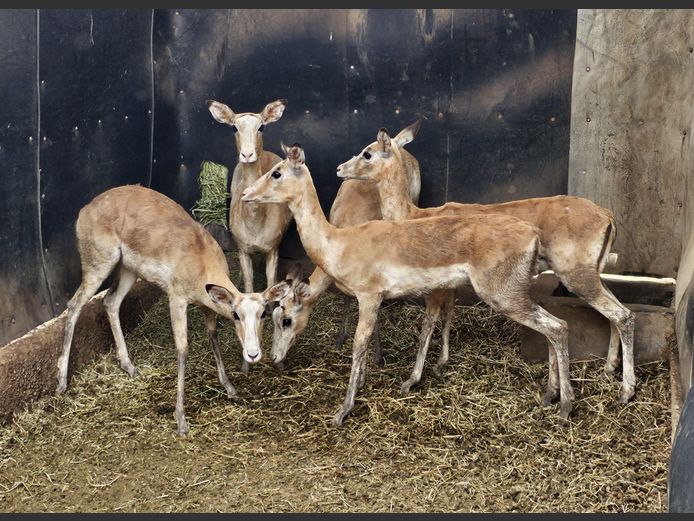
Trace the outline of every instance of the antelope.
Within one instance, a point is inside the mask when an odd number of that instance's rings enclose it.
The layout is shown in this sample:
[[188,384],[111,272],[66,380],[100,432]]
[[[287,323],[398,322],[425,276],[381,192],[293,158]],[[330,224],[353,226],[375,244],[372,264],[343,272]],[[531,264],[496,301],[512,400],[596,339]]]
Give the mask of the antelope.
[[[419,208],[409,200],[402,156],[398,142],[391,138],[384,128],[377,133],[377,140],[363,149],[360,153],[338,167],[338,176],[350,180],[365,180],[375,182],[378,188],[383,217],[387,220],[415,219],[449,215],[463,216],[501,214],[517,217],[536,226],[540,233],[540,248],[538,272],[551,268],[566,287],[610,320],[611,336],[604,371],[606,377],[612,376],[618,363],[620,338],[623,348],[623,377],[619,401],[626,404],[635,393],[635,381],[633,355],[634,314],[619,301],[602,283],[600,276],[615,238],[616,228],[612,212],[584,198],[563,195],[528,199],[496,204],[465,204],[450,202],[435,208]],[[444,307],[445,327],[450,327],[453,293],[448,291],[446,296],[429,306],[421,337],[430,338],[431,332],[424,329],[432,328],[440,310]],[[545,404],[551,403],[558,396],[557,363],[551,348],[549,352],[550,369]],[[403,386],[403,393],[420,380],[428,341],[419,346],[424,352],[420,365],[416,366],[410,378]],[[435,368],[439,370],[448,362],[448,350],[445,344]]]
[[205,324],[217,367],[219,380],[230,399],[238,394],[226,374],[219,347],[217,332],[217,314],[234,321],[244,360],[254,364],[261,359],[260,337],[262,332],[262,321],[268,301],[278,301],[290,288],[284,281],[260,293],[240,293],[230,279],[226,258],[216,240],[179,205],[159,192],[137,185],[127,185],[108,190],[97,196],[80,210],[76,224],[76,231],[82,270],[82,283],[68,303],[62,354],[59,358],[57,394],[66,391],[69,356],[75,325],[82,309],[112,271],[117,271],[118,277],[103,299],[114,338],[121,368],[133,379],[139,373],[129,357],[119,318],[120,305],[138,277],[155,284],[167,293],[178,365],[178,382],[175,412],[179,435],[185,436],[189,431],[184,411],[184,376],[188,350],[187,339],[187,308],[190,303],[202,307]]
[[212,100],[206,101],[209,110],[217,122],[230,125],[234,133],[238,152],[238,163],[233,172],[231,184],[231,199],[229,211],[229,229],[239,251],[239,257],[245,292],[253,292],[253,269],[251,255],[255,253],[265,254],[267,287],[274,286],[276,277],[279,244],[291,221],[291,214],[286,205],[265,205],[260,207],[252,204],[241,204],[240,193],[280,160],[280,156],[263,149],[263,131],[266,125],[278,121],[283,114],[287,101],[283,99],[268,103],[260,113],[235,113],[225,104]]
[[[333,281],[318,265],[310,275],[308,281],[303,281],[300,271],[300,266],[294,266],[286,276],[286,280],[290,285],[290,290],[280,301],[272,314],[273,330],[272,356],[277,368],[281,368],[288,351],[305,329],[311,311],[321,295],[330,287]],[[338,227],[354,226],[368,221],[381,219],[380,202],[377,189],[373,184],[350,180],[346,180],[341,185],[330,209],[329,222]],[[421,122],[418,121],[403,130],[393,138],[400,146],[408,187],[408,198],[414,202],[418,201],[421,185],[419,165],[416,159],[402,147],[412,141],[418,132]],[[348,335],[348,313],[351,297],[344,294],[343,309],[340,331],[335,342],[335,347],[340,349]],[[379,322],[377,320],[373,336],[374,360],[380,367],[383,363],[380,346],[379,331]]]
[[495,214],[462,216],[449,216],[401,221],[371,221],[358,226],[339,228],[329,223],[322,211],[303,150],[298,143],[289,148],[282,144],[286,157],[243,192],[242,200],[263,203],[287,203],[294,217],[302,243],[310,259],[331,277],[341,291],[356,296],[359,308],[359,318],[353,341],[351,374],[344,402],[332,419],[333,426],[339,426],[353,407],[357,391],[365,384],[366,350],[383,299],[428,293],[437,289],[453,288],[471,282],[478,295],[494,309],[545,335],[556,352],[560,382],[560,401],[559,424],[565,425],[572,408],[573,391],[569,377],[568,352],[568,330],[565,322],[553,316],[529,298],[529,288],[536,269],[539,247],[539,233],[535,226],[511,216]]

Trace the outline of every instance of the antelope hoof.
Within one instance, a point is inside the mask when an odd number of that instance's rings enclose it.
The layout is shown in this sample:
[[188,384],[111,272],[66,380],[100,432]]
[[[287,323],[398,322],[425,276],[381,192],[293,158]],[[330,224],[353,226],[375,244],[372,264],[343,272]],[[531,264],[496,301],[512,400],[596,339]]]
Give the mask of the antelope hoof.
[[341,335],[336,338],[334,345],[335,350],[340,350],[343,346],[346,340],[346,336]]
[[558,398],[559,394],[559,390],[557,389],[547,389],[547,390],[543,398],[543,405],[546,406],[550,405]]
[[439,377],[437,378],[441,378],[443,377],[443,373],[442,372],[445,367],[447,364],[445,361],[444,363],[440,363],[435,365],[432,370],[435,376]]
[[67,387],[67,380],[66,378],[64,379],[59,379],[58,384],[55,391],[56,395],[62,394],[62,393],[66,391]]
[[224,386],[226,390],[227,396],[230,399],[234,399],[238,397],[237,392],[233,385],[229,383],[228,383],[224,385]]
[[612,379],[614,376],[615,370],[614,368],[610,368],[606,366],[601,374],[600,373],[599,379],[604,381],[608,381]]
[[338,427],[342,425],[344,419],[347,415],[349,413],[342,410],[344,409],[340,409],[335,415],[332,419],[332,424],[334,427]]
[[374,362],[379,368],[383,368],[385,364],[385,362],[383,356],[379,354],[378,355],[374,354]]
[[250,364],[246,361],[244,360],[241,366],[241,372],[246,375],[249,373],[250,368]]
[[408,379],[408,380],[404,382],[401,386],[401,393],[403,396],[409,394],[412,386],[416,384],[416,382],[412,379]]
[[278,362],[273,364],[274,368],[278,371],[284,371],[285,369],[285,365],[283,361],[282,362]]
[[619,401],[622,404],[627,404],[635,394],[635,388],[632,386],[622,386],[620,390],[620,394]]
[[122,368],[129,376],[131,378],[135,378],[139,375],[139,371],[134,365],[130,364],[131,365],[123,365]]
[[189,428],[186,420],[184,414],[178,415],[174,412],[174,417],[176,418],[178,426],[177,433],[179,436],[184,437],[189,433]]
[[561,404],[558,419],[557,425],[562,428],[568,427],[570,423],[568,418],[573,408],[571,401],[566,401]]

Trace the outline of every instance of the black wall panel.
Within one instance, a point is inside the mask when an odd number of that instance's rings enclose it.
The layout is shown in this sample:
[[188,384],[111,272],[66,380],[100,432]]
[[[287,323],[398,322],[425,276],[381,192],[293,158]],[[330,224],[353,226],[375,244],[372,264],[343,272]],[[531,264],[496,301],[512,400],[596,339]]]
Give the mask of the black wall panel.
[[694,513],[694,388],[690,388],[684,403],[676,429],[670,460],[668,480],[668,512],[673,513]]
[[349,43],[347,51],[349,85],[350,153],[343,161],[356,154],[365,146],[374,141],[380,127],[385,126],[392,136],[419,118],[424,120],[417,138],[406,147],[419,161],[422,174],[422,189],[419,203],[422,207],[437,206],[446,202],[447,150],[447,115],[451,99],[451,32],[452,10],[410,10],[354,10],[349,13]]
[[0,346],[52,317],[40,252],[40,234],[37,189],[38,182],[36,156],[37,138],[36,47],[36,12],[32,10],[0,10],[0,97],[3,101],[0,108]]
[[40,168],[43,244],[49,282],[56,312],[61,312],[79,284],[81,271],[76,245],[74,226],[79,210],[96,195],[114,186],[136,183],[148,184],[150,164],[151,72],[150,43],[151,11],[127,10],[41,10],[39,29],[41,137]]
[[[328,211],[340,183],[334,168],[374,140],[377,130],[384,125],[394,134],[420,117],[424,120],[419,136],[407,147],[419,160],[422,171],[421,206],[439,205],[448,200],[494,202],[566,192],[571,85],[576,19],[576,10],[352,10],[205,10],[155,11],[155,157],[153,186],[191,206],[198,195],[196,175],[201,161],[207,159],[225,164],[232,172],[237,160],[232,130],[213,121],[203,101],[209,97],[227,103],[237,112],[260,111],[267,102],[282,96],[290,101],[282,119],[265,130],[265,148],[279,153],[279,140],[303,143],[323,208]],[[293,227],[282,242],[281,255],[301,255],[301,249]]]
[[453,97],[449,114],[450,144],[448,184],[448,200],[485,203],[559,194],[567,192],[572,76],[576,29],[576,10],[455,10],[450,48],[453,56],[451,78]]
[[[231,127],[215,122],[208,110],[204,100],[214,99],[227,104],[236,112],[260,112],[267,103],[279,98],[288,99],[287,107],[280,121],[267,126],[264,132],[264,148],[283,157],[279,141],[290,144],[298,141],[305,147],[308,165],[317,181],[316,185],[325,211],[329,209],[339,184],[334,168],[347,156],[347,88],[344,57],[346,11],[269,10],[265,11],[229,10],[155,11],[154,31],[156,107],[155,112],[155,160],[152,187],[176,198],[189,209],[198,197],[197,174],[204,159],[227,165],[231,174],[237,163],[237,151]],[[284,244],[283,253],[300,251],[300,244],[293,225]]]
[[[0,11],[0,91],[8,101],[0,110],[1,209],[0,253],[0,342],[7,341],[62,310],[79,283],[80,269],[73,228],[79,209],[95,195],[111,187],[131,183],[150,185],[190,209],[199,195],[197,176],[204,159],[224,164],[233,172],[237,155],[231,129],[215,122],[204,104],[209,97],[227,103],[237,112],[260,111],[269,100],[288,98],[288,106],[281,120],[265,128],[265,148],[280,154],[280,141],[303,144],[324,211],[328,211],[340,184],[334,168],[372,141],[382,125],[394,134],[420,117],[424,120],[418,138],[407,147],[419,160],[422,171],[421,206],[437,205],[449,200],[489,202],[566,192],[570,105],[576,20],[575,10],[291,10],[39,10],[30,10]],[[281,255],[295,257],[303,254],[294,226],[283,241]]]

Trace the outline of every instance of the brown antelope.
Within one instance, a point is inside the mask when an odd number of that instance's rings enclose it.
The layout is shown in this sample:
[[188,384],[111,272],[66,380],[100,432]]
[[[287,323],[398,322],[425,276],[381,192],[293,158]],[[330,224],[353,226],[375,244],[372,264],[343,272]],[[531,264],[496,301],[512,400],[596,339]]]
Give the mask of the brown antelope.
[[237,114],[225,104],[211,100],[206,100],[209,110],[216,121],[230,125],[235,135],[238,157],[238,163],[233,172],[231,184],[231,199],[229,211],[229,229],[238,248],[241,269],[244,281],[244,291],[253,292],[253,269],[251,257],[253,253],[265,254],[267,287],[274,286],[276,276],[279,244],[290,223],[291,215],[286,205],[259,205],[241,203],[241,193],[280,160],[280,156],[263,149],[263,132],[265,125],[279,121],[287,104],[287,100],[277,100],[267,104],[261,113],[243,113]]
[[332,278],[340,290],[356,296],[359,307],[359,318],[353,342],[353,356],[351,374],[345,399],[342,406],[332,419],[334,425],[340,425],[353,406],[357,391],[365,383],[366,349],[383,299],[428,293],[434,290],[457,287],[471,282],[478,295],[494,309],[545,335],[555,349],[558,362],[561,394],[560,423],[565,423],[572,408],[573,392],[569,378],[568,351],[568,332],[566,323],[550,314],[531,300],[528,293],[536,266],[539,247],[539,233],[535,226],[511,216],[497,214],[462,216],[450,216],[401,221],[371,221],[355,227],[337,228],[329,223],[323,214],[301,146],[296,144],[290,148],[283,146],[287,159],[276,165],[244,192],[242,200],[264,203],[287,203],[294,216],[302,243],[310,259]]
[[[294,269],[287,274],[287,282],[291,285],[291,289],[281,300],[273,312],[273,334],[272,355],[274,363],[280,368],[287,353],[304,330],[307,324],[309,315],[318,299],[334,282],[320,267],[316,267],[309,277],[308,283],[302,281],[300,270]],[[354,226],[372,220],[381,219],[380,201],[375,184],[347,180],[342,183],[331,207],[329,219],[330,223],[338,227]],[[416,159],[403,148],[401,153],[408,182],[408,196],[413,203],[418,201],[421,185],[419,165]],[[348,310],[352,298],[345,294],[340,332],[334,345],[338,348],[342,346],[348,335]],[[413,140],[422,122],[418,121],[403,130],[393,138],[401,148]],[[373,335],[374,359],[379,366],[383,363],[380,349],[379,332],[379,322],[377,320]]]
[[255,363],[261,359],[260,338],[262,331],[262,322],[268,302],[279,300],[289,288],[283,281],[262,293],[240,293],[230,279],[226,258],[216,240],[179,205],[159,192],[137,185],[130,185],[111,189],[99,195],[81,209],[75,226],[82,269],[82,283],[68,303],[63,350],[58,362],[58,382],[56,393],[62,393],[67,387],[68,364],[74,328],[82,308],[112,271],[117,270],[118,278],[103,299],[114,338],[120,365],[132,378],[138,373],[129,357],[119,319],[119,307],[138,276],[157,285],[168,294],[171,321],[178,362],[178,382],[175,416],[180,436],[189,432],[183,406],[185,365],[187,358],[187,307],[191,303],[202,307],[209,339],[217,366],[219,379],[230,398],[236,397],[236,390],[227,377],[220,352],[217,335],[217,314],[233,319],[245,361]]
[[[338,176],[351,180],[357,179],[374,181],[378,187],[384,220],[396,220],[451,215],[467,216],[475,214],[488,215],[492,213],[510,215],[531,223],[539,228],[541,244],[538,270],[552,269],[565,286],[610,320],[611,336],[605,368],[606,376],[612,375],[618,363],[620,337],[623,348],[623,377],[619,401],[626,404],[635,392],[633,353],[634,314],[617,300],[615,296],[603,285],[600,277],[615,237],[616,228],[612,212],[583,198],[564,195],[520,200],[506,203],[482,205],[451,202],[439,207],[422,209],[410,202],[398,143],[389,137],[386,129],[380,129],[375,142],[364,148],[361,153],[338,167]],[[428,318],[422,332],[423,337],[431,336],[424,329],[432,328],[441,307],[452,305],[454,296],[450,291],[447,296],[428,306]],[[549,349],[550,374],[545,402],[549,403],[558,395],[555,352]],[[422,357],[420,365],[416,366],[410,379],[402,386],[405,392],[420,379],[424,361]],[[448,349],[443,349],[437,365],[439,370],[448,360]],[[450,327],[450,307],[444,311],[446,327]],[[421,344],[420,348],[426,356],[426,344]]]

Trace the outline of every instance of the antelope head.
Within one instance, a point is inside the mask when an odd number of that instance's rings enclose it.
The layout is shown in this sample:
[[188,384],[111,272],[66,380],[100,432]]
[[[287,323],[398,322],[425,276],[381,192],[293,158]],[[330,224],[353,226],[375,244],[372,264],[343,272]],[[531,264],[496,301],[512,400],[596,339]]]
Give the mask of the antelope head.
[[354,179],[372,181],[379,181],[386,173],[391,168],[402,164],[402,158],[399,149],[412,141],[416,135],[421,125],[421,121],[419,120],[404,129],[392,139],[385,128],[381,128],[378,132],[376,141],[368,145],[357,155],[337,167],[337,176],[344,179]]
[[282,148],[286,155],[286,159],[278,163],[269,171],[259,178],[249,187],[244,190],[241,200],[245,202],[272,203],[282,203],[299,204],[306,185],[306,176],[310,177],[310,173],[305,164],[305,155],[303,150],[297,142],[289,148],[282,143]]
[[206,284],[206,290],[210,301],[205,303],[210,309],[234,322],[236,333],[242,347],[243,358],[250,363],[257,363],[262,357],[260,342],[262,335],[263,320],[268,314],[268,303],[279,301],[290,291],[290,285],[283,281],[260,293],[243,293],[236,291],[232,291],[222,286],[214,284]]
[[287,100],[282,99],[268,103],[261,113],[243,113],[237,114],[225,104],[212,100],[206,101],[209,110],[216,121],[230,125],[235,135],[237,148],[239,155],[238,159],[240,163],[253,163],[258,160],[263,149],[263,131],[266,124],[273,123],[280,119],[287,104]]
[[310,301],[311,290],[308,279],[301,279],[301,266],[297,264],[287,275],[285,282],[291,287],[280,300],[278,305],[273,312],[273,330],[272,361],[279,369],[288,352],[293,345],[297,337],[302,334],[307,324],[310,311],[312,306]]

